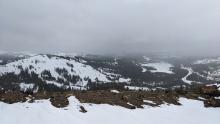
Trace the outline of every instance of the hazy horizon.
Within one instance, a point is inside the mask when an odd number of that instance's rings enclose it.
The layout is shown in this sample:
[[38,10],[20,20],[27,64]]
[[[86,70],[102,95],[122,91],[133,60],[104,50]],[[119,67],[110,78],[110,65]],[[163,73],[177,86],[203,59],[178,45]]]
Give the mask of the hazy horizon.
[[118,54],[122,55],[131,54],[142,54],[157,53],[174,55],[193,56],[215,56],[220,55],[219,49],[220,47],[220,0],[186,0],[182,1],[170,0],[109,0],[110,1],[96,0],[91,1],[89,0],[40,0],[36,1],[32,0],[22,0],[18,1],[8,0],[0,0],[0,51],[15,52],[26,51],[34,53],[57,53],[61,52],[66,53],[106,54]]

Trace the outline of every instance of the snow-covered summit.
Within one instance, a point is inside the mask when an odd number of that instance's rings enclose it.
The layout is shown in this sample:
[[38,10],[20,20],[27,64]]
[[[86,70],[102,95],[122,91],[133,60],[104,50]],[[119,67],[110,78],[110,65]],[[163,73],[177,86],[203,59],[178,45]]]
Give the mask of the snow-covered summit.
[[[70,85],[76,84],[85,85],[88,83],[88,79],[93,82],[99,80],[97,81],[106,82],[111,82],[107,77],[112,76],[107,74],[104,70],[96,69],[86,64],[85,60],[81,60],[77,58],[73,57],[60,56],[54,55],[35,55],[27,58],[21,59],[17,61],[11,62],[5,65],[0,66],[0,75],[3,75],[9,73],[13,73],[17,75],[21,73],[22,71],[27,70],[29,74],[33,73],[37,74],[40,78],[45,79],[47,83],[52,83],[58,85],[57,80],[61,79],[66,82],[66,80],[67,82],[69,77],[73,76],[78,77],[78,78],[77,82],[69,82]],[[44,78],[45,76],[54,78],[54,80],[48,79],[48,80]],[[124,78],[120,77],[117,82],[123,81]]]

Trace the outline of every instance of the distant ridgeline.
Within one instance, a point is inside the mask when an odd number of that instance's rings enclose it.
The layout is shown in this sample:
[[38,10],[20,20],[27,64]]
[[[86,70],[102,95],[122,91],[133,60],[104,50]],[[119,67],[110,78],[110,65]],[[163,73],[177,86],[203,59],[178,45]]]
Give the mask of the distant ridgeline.
[[40,54],[36,55],[18,54],[0,54],[0,88],[3,90],[12,90],[31,91],[36,92],[40,90],[52,91],[73,90],[83,90],[117,88],[134,88],[138,89],[145,88],[170,88],[184,86],[190,86],[193,84],[202,84],[219,83],[220,79],[220,58],[194,58],[172,57],[164,57],[152,56],[148,57],[144,56],[119,56],[115,57],[111,56],[83,55],[56,55]]

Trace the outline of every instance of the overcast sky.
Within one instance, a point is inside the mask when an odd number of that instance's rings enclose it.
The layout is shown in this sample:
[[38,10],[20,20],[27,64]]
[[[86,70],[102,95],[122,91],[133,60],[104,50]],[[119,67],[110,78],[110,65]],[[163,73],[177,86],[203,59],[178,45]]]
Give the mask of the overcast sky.
[[75,52],[96,54],[129,53],[165,52],[177,54],[185,54],[190,55],[190,53],[201,55],[206,54],[214,55],[215,54],[220,54],[220,0],[0,0],[0,51],[20,51],[43,52]]

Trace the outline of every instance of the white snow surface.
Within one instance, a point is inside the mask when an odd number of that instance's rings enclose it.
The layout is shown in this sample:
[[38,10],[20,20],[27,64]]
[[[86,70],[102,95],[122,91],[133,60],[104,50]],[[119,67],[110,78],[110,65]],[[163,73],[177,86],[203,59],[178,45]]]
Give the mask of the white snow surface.
[[23,91],[27,91],[29,89],[33,89],[35,85],[36,84],[29,83],[31,84],[24,83],[20,83],[19,86],[20,86],[20,90]]
[[149,57],[145,56],[142,57],[147,61],[150,61],[151,59]]
[[[156,69],[157,70],[149,70],[154,73],[157,72],[161,72],[171,74],[173,73],[170,68],[174,66],[173,65],[165,62],[159,62],[157,63],[153,63],[141,64],[143,68],[144,67],[152,67]],[[142,72],[146,71],[146,69],[143,69]]]
[[207,78],[212,80],[219,81],[220,81],[220,69],[217,69],[217,70],[210,72],[208,72],[208,77]]
[[[206,79],[211,80],[220,81],[220,69],[218,68],[215,69],[215,68],[210,67],[209,69],[212,71],[205,72],[209,75],[206,77]],[[218,64],[219,66],[220,62],[220,57],[216,58],[211,58],[207,59],[199,60],[193,63],[194,64]],[[200,76],[202,76],[201,74]]]
[[[100,81],[108,81],[108,79],[101,73],[91,67],[92,66],[85,65],[74,60],[69,60],[56,57],[53,57],[49,58],[48,56],[44,55],[38,55],[32,57],[7,64],[6,63],[6,67],[1,67],[1,73],[8,72],[15,72],[15,74],[16,74],[20,73],[20,69],[18,67],[19,65],[23,67],[24,68],[29,68],[30,64],[31,65],[35,68],[30,69],[31,72],[35,72],[36,74],[40,74],[45,70],[46,70],[50,71],[51,75],[57,79],[58,77],[62,78],[55,70],[55,68],[63,68],[67,69],[68,73],[72,75],[78,75],[83,78],[86,77],[90,77],[92,81],[95,81],[96,76]],[[68,66],[67,63],[72,64],[73,64],[73,72],[71,71],[71,67]]]
[[142,90],[146,91],[151,90],[147,87],[143,87],[131,86],[126,86],[123,88],[128,88],[130,90]]
[[132,80],[129,78],[119,78],[118,82],[130,82]]
[[[57,79],[60,78],[65,80],[65,78],[61,75],[58,74],[55,70],[56,68],[65,69],[68,71],[68,74],[73,75],[79,76],[82,80],[82,81],[78,83],[81,84],[84,86],[87,84],[87,81],[83,79],[88,77],[92,80],[90,81],[96,81],[96,79],[97,77],[99,81],[106,82],[112,82],[106,78],[108,77],[106,76],[114,75],[116,75],[112,73],[108,73],[103,70],[97,70],[90,66],[85,64],[86,62],[77,61],[73,59],[71,59],[69,60],[61,57],[57,57],[55,56],[49,57],[46,55],[37,55],[27,58],[23,59],[13,62],[7,64],[2,66],[0,66],[0,75],[2,75],[6,73],[10,73],[12,72],[16,74],[18,74],[22,71],[19,68],[20,65],[23,69],[28,69],[29,73],[33,72],[39,75],[40,78],[42,72],[46,70],[50,72],[52,76],[53,77]],[[120,77],[118,81],[119,82],[128,82],[131,80],[122,77],[119,75]],[[49,84],[54,84],[59,87],[60,87],[63,85],[53,81],[45,81]],[[70,67],[70,65],[73,65],[73,67]],[[32,66],[32,68],[29,67]],[[70,84],[71,86],[71,81]]]
[[197,60],[197,61],[193,63],[195,64],[203,64],[216,63],[220,63],[220,57],[212,59],[210,59]]
[[146,68],[142,67],[142,72],[146,72],[148,70]]
[[143,100],[143,102],[152,104],[156,104],[152,101],[148,100]]
[[180,68],[187,70],[188,72],[188,74],[184,77],[182,78],[183,82],[184,82],[191,85],[191,83],[194,81],[187,80],[187,77],[191,75],[193,72],[193,70],[192,69],[188,67],[183,67],[183,66]]
[[[144,106],[144,109],[138,109],[132,110],[117,106],[113,106],[105,104],[98,105],[94,104],[84,104],[80,103],[74,96],[69,97],[70,105],[65,108],[56,108],[52,106],[48,100],[41,100],[34,103],[22,103],[8,104],[0,102],[0,120],[1,124],[74,124],[135,124],[219,124],[220,120],[220,113],[219,115],[220,108],[204,108],[202,101],[190,100],[184,98],[180,98],[180,102],[184,105],[180,106],[170,105],[161,105],[160,107],[156,107]],[[79,112],[79,105],[85,106],[83,107],[89,112],[85,113]]]
[[[128,83],[132,80],[129,78],[125,78],[120,75],[121,74],[119,74],[114,73],[110,72],[114,70],[107,68],[98,68],[99,71],[103,74],[107,76],[112,78],[112,79],[116,81],[114,82],[124,82]],[[118,77],[118,79],[114,78],[117,77]]]
[[112,93],[121,93],[117,90],[111,90]]
[[[2,66],[0,66],[0,75],[2,75],[6,73],[13,73],[18,74],[22,71],[19,68],[20,65],[23,69],[28,69],[29,73],[33,72],[39,75],[40,78],[42,72],[46,70],[51,72],[52,77],[53,77],[57,79],[60,78],[65,80],[65,78],[61,75],[58,74],[55,70],[56,68],[65,69],[68,71],[68,74],[73,75],[79,76],[82,80],[82,82],[79,82],[79,84],[86,85],[87,83],[88,82],[83,79],[88,77],[92,80],[90,81],[96,81],[96,79],[97,77],[99,81],[106,82],[112,82],[110,81],[109,81],[103,71],[103,73],[97,70],[90,66],[83,63],[77,61],[73,59],[70,60],[54,56],[50,57],[49,57],[46,55],[37,55],[27,58],[23,59],[13,62],[7,64]],[[131,80],[126,78],[120,77],[118,81],[119,82],[126,82]],[[54,84],[58,86],[59,87],[63,85],[56,82],[49,81],[45,81],[49,84]],[[73,67],[68,66],[70,65],[73,65]],[[32,68],[29,67],[32,66]],[[71,81],[70,84],[71,86]]]

